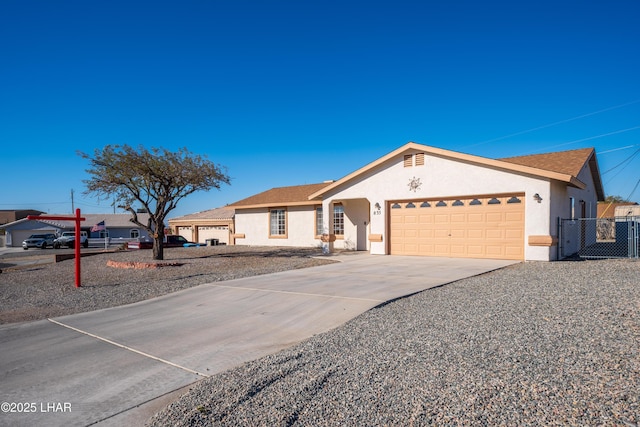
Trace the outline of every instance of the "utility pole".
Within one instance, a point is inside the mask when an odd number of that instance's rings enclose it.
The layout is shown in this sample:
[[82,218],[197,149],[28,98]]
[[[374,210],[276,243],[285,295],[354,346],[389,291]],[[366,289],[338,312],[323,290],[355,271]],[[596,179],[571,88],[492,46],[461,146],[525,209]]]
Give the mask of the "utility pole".
[[72,212],[76,211],[75,210],[74,205],[74,191],[75,190],[71,189],[71,198],[72,208]]

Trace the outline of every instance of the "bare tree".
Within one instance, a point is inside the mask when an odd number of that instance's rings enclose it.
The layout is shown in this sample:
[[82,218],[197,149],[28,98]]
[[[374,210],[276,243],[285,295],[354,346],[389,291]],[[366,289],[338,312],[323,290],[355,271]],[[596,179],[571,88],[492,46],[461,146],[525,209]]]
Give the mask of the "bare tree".
[[[90,155],[79,151],[78,155],[90,161],[90,168],[85,171],[92,177],[83,181],[87,187],[85,194],[114,199],[115,204],[128,210],[132,215],[130,221],[147,230],[153,238],[153,259],[160,260],[164,259],[163,242],[165,220],[181,199],[197,191],[207,191],[213,188],[220,189],[221,184],[231,184],[225,168],[208,160],[206,156],[195,155],[185,148],[172,152],[162,148],[152,148],[150,151],[140,145],[135,149],[127,145],[108,145],[101,149],[97,149]],[[138,201],[150,215],[147,223],[140,223],[136,209],[131,206]]]

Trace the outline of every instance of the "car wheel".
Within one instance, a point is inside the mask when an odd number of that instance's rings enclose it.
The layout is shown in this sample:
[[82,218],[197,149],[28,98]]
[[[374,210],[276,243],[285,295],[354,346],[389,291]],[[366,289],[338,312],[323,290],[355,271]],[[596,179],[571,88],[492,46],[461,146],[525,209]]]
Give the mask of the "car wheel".
[[23,250],[28,250],[28,248],[27,247],[23,247]]
[[41,246],[41,249],[46,249],[47,245],[46,242],[43,242]]
[[84,244],[83,242],[83,247],[86,248],[88,248],[89,244],[88,245],[88,240],[85,240]]

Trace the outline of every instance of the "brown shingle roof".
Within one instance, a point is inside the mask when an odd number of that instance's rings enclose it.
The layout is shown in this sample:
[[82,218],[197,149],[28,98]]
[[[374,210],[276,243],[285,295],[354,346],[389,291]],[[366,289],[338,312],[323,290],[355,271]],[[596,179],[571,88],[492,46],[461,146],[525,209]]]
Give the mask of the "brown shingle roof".
[[179,220],[201,220],[199,219],[208,220],[229,220],[234,218],[235,210],[232,208],[226,207],[222,207],[189,214],[171,219],[170,221]]
[[498,159],[498,160],[519,165],[533,167],[540,169],[567,174],[577,177],[579,173],[593,152],[593,148],[586,148],[582,149],[572,150],[566,151],[522,156]]
[[295,186],[273,188],[229,205],[229,207],[236,208],[267,206],[300,205],[318,203],[309,201],[309,196],[331,184],[329,183],[319,183],[317,184],[311,184]]

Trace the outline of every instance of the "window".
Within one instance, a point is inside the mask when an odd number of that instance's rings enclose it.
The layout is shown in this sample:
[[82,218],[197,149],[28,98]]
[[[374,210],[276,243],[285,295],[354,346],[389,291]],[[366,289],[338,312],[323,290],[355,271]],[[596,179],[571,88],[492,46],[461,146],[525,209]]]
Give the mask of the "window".
[[464,204],[461,200],[457,200],[453,202],[452,206],[464,206]]
[[520,203],[521,203],[521,201],[517,196],[516,198],[515,196],[508,199],[507,204]]
[[344,207],[340,204],[335,204],[334,207],[333,219],[334,233],[336,235],[344,235]]
[[139,230],[137,229],[131,229],[130,232],[130,237],[133,238],[139,238]]
[[286,236],[286,209],[270,209],[270,236],[282,237]]
[[477,199],[473,199],[469,204],[471,206],[477,205],[481,205],[482,203],[481,201]]
[[414,208],[416,207],[414,203],[410,202],[406,205],[406,208]]
[[501,204],[500,200],[496,199],[498,198],[493,198],[488,201],[489,206],[490,205],[497,204]]
[[434,206],[439,207],[445,207],[447,206],[446,202],[445,202],[441,200],[442,201],[440,201]]
[[398,203],[394,203],[391,207],[393,209],[400,209],[401,207]]
[[323,210],[322,206],[318,206],[320,207],[316,207],[315,214],[315,235],[318,236],[324,234],[323,219]]
[[425,163],[425,153],[416,153],[415,165],[418,166],[423,166]]
[[426,208],[431,207],[430,203],[426,201],[424,202],[419,206],[422,208]]
[[413,156],[409,154],[404,156],[404,167],[412,167],[413,165]]

